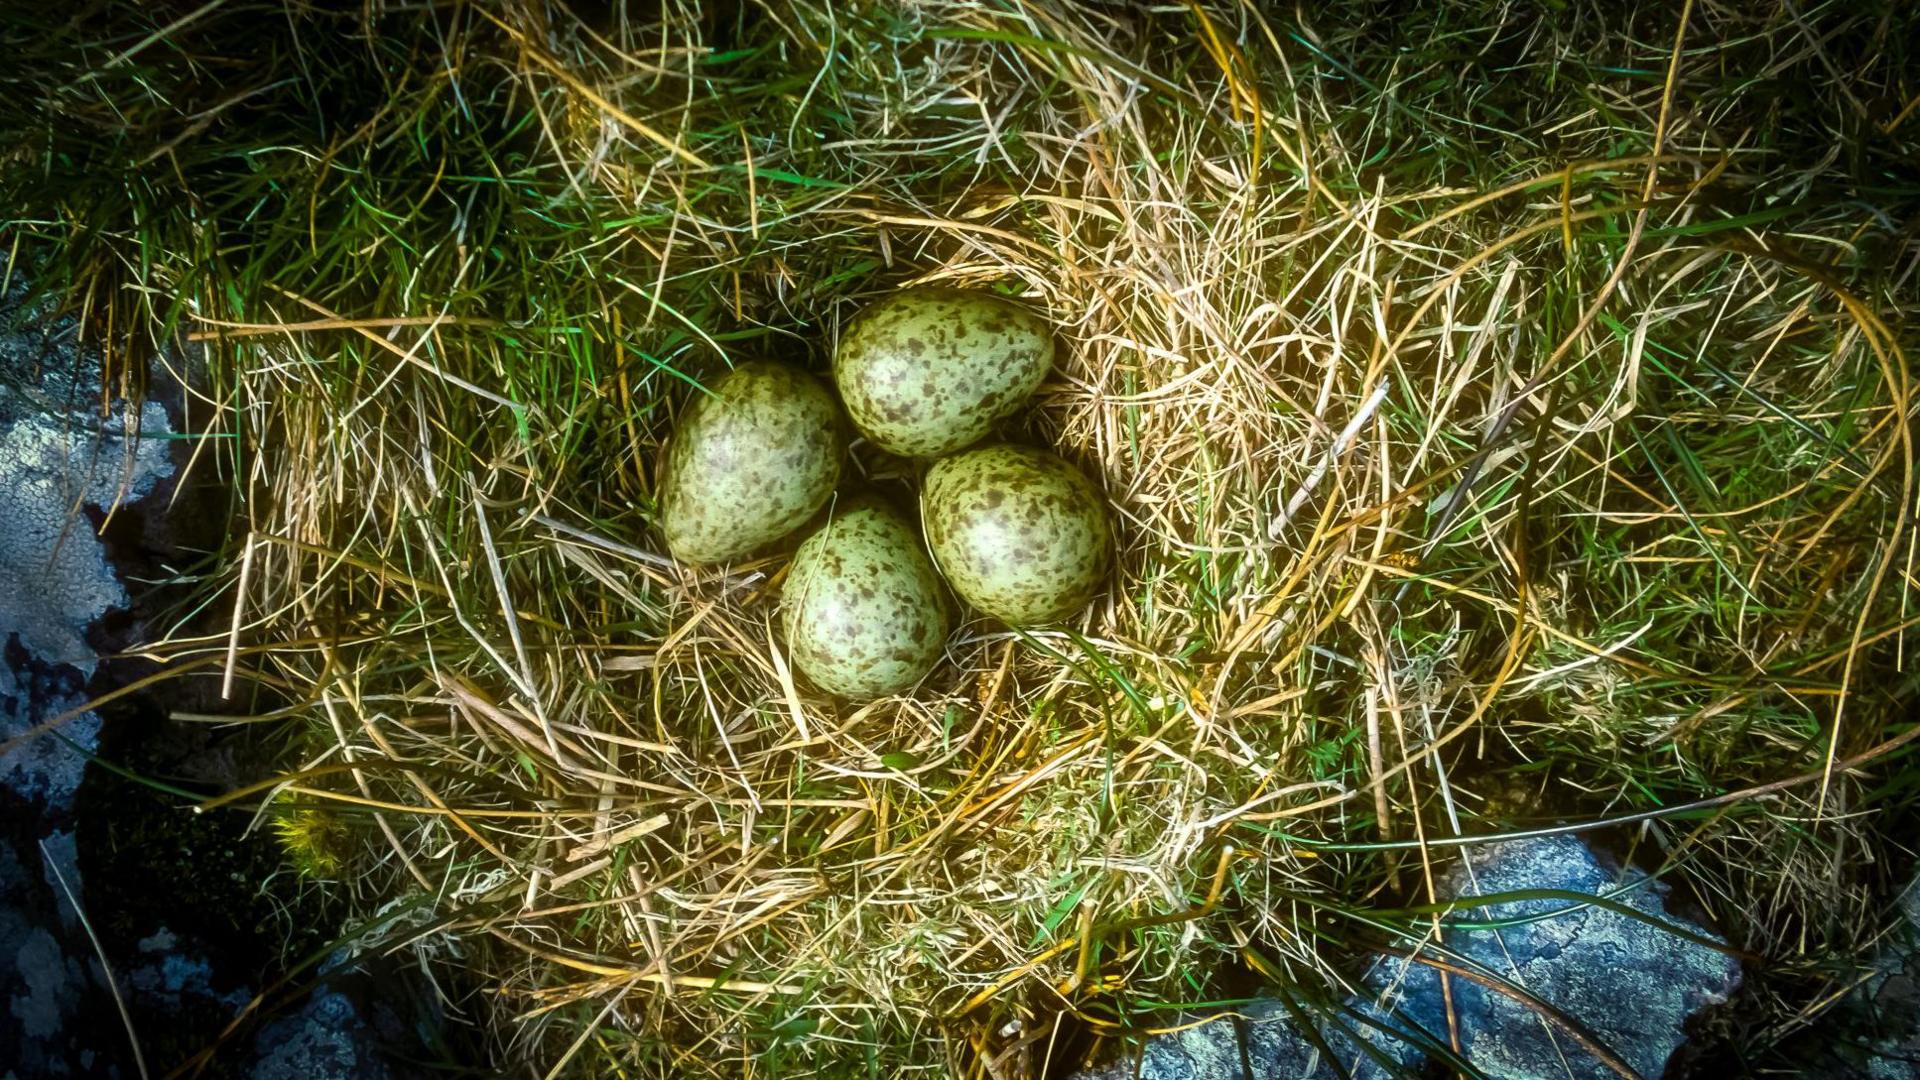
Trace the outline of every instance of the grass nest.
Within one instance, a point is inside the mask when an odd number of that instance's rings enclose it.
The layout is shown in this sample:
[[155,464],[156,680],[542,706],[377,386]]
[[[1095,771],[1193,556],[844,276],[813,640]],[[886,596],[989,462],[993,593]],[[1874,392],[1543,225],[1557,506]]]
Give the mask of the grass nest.
[[[1181,1007],[1264,992],[1326,1012],[1385,936],[1444,937],[1436,916],[1408,915],[1461,845],[1574,822],[1662,873],[1761,966],[1712,1036],[1760,1060],[1843,984],[1911,863],[1915,495],[1911,354],[1920,191],[1920,8],[1841,4],[1440,3],[1387,15],[1372,5],[864,3],[105,3],[9,15],[0,44],[0,198],[10,269],[82,314],[116,381],[135,391],[154,360],[190,366],[193,467],[229,478],[239,507],[231,543],[199,568],[197,604],[151,653],[230,685],[289,736],[288,772],[218,801],[292,837],[367,917],[359,948],[412,949],[481,991],[456,1004],[491,1030],[499,1064],[530,1074],[1038,1077],[1175,1023]],[[1122,532],[1113,587],[1073,626],[1028,634],[970,620],[917,692],[850,709],[795,683],[775,631],[785,551],[705,572],[668,561],[650,521],[659,449],[698,383],[746,357],[823,367],[841,325],[866,301],[913,282],[997,289],[1049,314],[1062,342],[1056,371],[1011,435],[1055,446],[1104,482]],[[913,468],[855,447],[854,478],[905,495]]]

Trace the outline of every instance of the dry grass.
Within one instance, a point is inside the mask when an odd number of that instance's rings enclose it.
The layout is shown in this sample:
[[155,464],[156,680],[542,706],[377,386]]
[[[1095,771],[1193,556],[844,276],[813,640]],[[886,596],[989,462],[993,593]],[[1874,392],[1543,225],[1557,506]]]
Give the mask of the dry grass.
[[[157,645],[279,690],[303,754],[284,782],[240,800],[328,809],[357,826],[351,885],[368,907],[428,895],[434,917],[398,941],[472,970],[498,1014],[499,1055],[535,1075],[1029,1075],[1170,1019],[1169,1007],[1267,988],[1313,1006],[1379,930],[1368,909],[1423,902],[1448,837],[1655,812],[1614,838],[1668,871],[1739,944],[1773,960],[1737,1026],[1761,1043],[1791,1028],[1818,980],[1871,932],[1876,900],[1904,867],[1915,777],[1902,740],[1853,772],[1830,765],[1902,735],[1914,560],[1911,336],[1917,31],[1907,15],[1695,4],[1683,29],[1674,12],[1452,4],[1384,22],[1362,4],[1299,15],[1221,4],[1133,9],[1049,1],[1006,10],[970,2],[842,9],[791,3],[582,23],[557,6],[472,7],[337,26],[413,59],[364,128],[310,140],[256,254],[206,242],[219,272],[158,284],[206,339],[214,427],[239,437],[202,455],[244,492],[244,526],[209,581],[233,633]],[[1124,528],[1114,588],[1076,626],[1026,635],[968,622],[918,693],[850,710],[794,684],[775,634],[781,555],[706,573],[673,566],[647,524],[656,454],[692,381],[748,354],[820,363],[861,299],[931,280],[1014,292],[1055,320],[1064,358],[1022,428],[1102,476]],[[913,469],[856,449],[855,476],[906,494]],[[1698,810],[1680,806],[1800,773],[1803,783]]]

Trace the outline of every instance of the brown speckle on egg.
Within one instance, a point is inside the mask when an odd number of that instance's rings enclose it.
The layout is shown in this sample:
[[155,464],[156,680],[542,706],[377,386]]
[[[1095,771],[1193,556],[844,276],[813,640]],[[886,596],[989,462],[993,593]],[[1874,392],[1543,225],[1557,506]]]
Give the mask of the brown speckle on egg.
[[949,624],[945,591],[911,526],[879,498],[866,497],[843,501],[824,524],[796,552],[784,590],[782,620],[789,651],[797,669],[823,691],[852,700],[866,700],[907,689],[920,680],[940,657]]
[[834,377],[851,419],[863,435],[881,449],[906,457],[932,457],[960,450],[986,436],[994,424],[1012,414],[1035,392],[1052,365],[1053,343],[1044,320],[1020,306],[987,293],[930,287],[902,290],[868,307],[841,337],[833,359]]
[[846,443],[838,408],[826,387],[802,371],[780,364],[751,361],[719,378],[686,408],[667,450],[658,496],[660,524],[671,554],[687,563],[714,563],[736,558],[783,537],[806,522],[826,501],[838,480]]
[[1112,530],[1105,498],[1081,471],[1053,454],[1027,447],[993,445],[961,453],[934,463],[927,473],[921,496],[922,519],[935,561],[957,593],[974,607],[1013,626],[1041,625],[1067,618],[1085,606],[1101,589],[1112,562]]

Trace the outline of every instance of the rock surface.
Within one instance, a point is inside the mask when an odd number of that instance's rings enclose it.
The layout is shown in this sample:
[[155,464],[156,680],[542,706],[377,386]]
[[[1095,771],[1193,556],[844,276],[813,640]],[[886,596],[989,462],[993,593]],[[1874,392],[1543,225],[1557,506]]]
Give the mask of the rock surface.
[[397,1069],[387,1056],[388,1047],[421,1045],[435,1041],[441,1019],[438,1010],[425,1003],[408,1000],[403,1007],[380,997],[380,979],[357,967],[345,955],[336,955],[313,991],[293,1009],[260,1028],[253,1039],[254,1060],[245,1073],[249,1080],[390,1080],[414,1074]]
[[[0,742],[13,739],[86,702],[85,686],[98,661],[85,636],[91,623],[129,599],[109,564],[92,516],[122,500],[139,500],[173,472],[165,409],[156,403],[102,418],[98,406],[98,367],[70,346],[72,323],[35,321],[22,326],[0,320],[0,500],[5,520],[0,539]],[[0,833],[0,1002],[0,1067],[20,1076],[126,1075],[130,1046],[115,1011],[103,969],[79,920],[87,897],[75,843],[74,801],[102,727],[99,716],[85,712],[0,755],[0,814],[10,825]],[[0,311],[17,312],[17,294]]]
[[[133,602],[115,566],[123,542],[163,560],[175,545],[146,535],[178,493],[172,476],[181,453],[164,404],[152,399],[136,410],[119,403],[102,416],[98,357],[75,343],[75,323],[23,310],[24,285],[0,299],[0,747],[0,937],[0,1080],[161,1075],[205,1047],[251,1002],[288,939],[259,910],[280,911],[289,904],[260,890],[259,856],[276,870],[278,854],[265,839],[239,840],[246,819],[188,814],[177,800],[88,765],[92,754],[123,758],[135,742],[148,752],[138,766],[206,791],[237,784],[232,745],[215,743],[205,727],[159,723],[166,706],[141,694],[123,700],[129,715],[68,714],[125,676],[109,676],[94,643],[119,642],[126,632],[101,630]],[[399,980],[342,993],[332,979],[300,1004],[225,1048],[209,1075],[244,1075],[266,1080],[392,1078],[381,1048],[391,1040],[415,1048],[422,1038],[409,1024],[375,1021],[419,1010],[383,1006]],[[5,744],[44,725],[48,729],[17,745]],[[141,735],[114,742],[129,724]]]
[[250,1075],[257,1080],[309,1080],[316,1077],[355,1077],[364,1080],[390,1080],[392,1073],[372,1049],[368,1027],[349,998],[331,989],[321,988],[300,1013],[276,1020],[262,1028],[255,1042],[260,1056]]
[[[1711,938],[1714,934],[1666,910],[1667,888],[1636,870],[1612,871],[1583,843],[1568,836],[1514,841],[1474,848],[1441,882],[1442,896],[1458,899],[1545,888],[1612,897],[1646,918],[1563,899],[1523,899],[1458,909],[1450,914],[1442,952],[1424,944],[1430,954],[1530,995],[1574,1020],[1640,1076],[1659,1077],[1686,1036],[1685,1021],[1702,1008],[1724,1002],[1740,983],[1740,966],[1733,956],[1650,924],[1647,918]],[[1138,1075],[1144,1080],[1314,1080],[1344,1075],[1369,1080],[1419,1068],[1431,1058],[1413,1043],[1351,1019],[1362,1014],[1403,1035],[1423,1031],[1430,1046],[1446,1047],[1451,1039],[1440,972],[1431,966],[1384,954],[1375,958],[1364,980],[1371,995],[1350,1000],[1338,1025],[1323,1018],[1310,1038],[1277,1002],[1258,1001],[1239,1009],[1240,1019],[1210,1023],[1145,1045]],[[1451,976],[1451,990],[1461,1056],[1476,1070],[1502,1080],[1587,1080],[1620,1075],[1539,1010],[1467,978]],[[1130,1058],[1084,1074],[1090,1080],[1118,1080],[1135,1075]],[[1366,1048],[1350,1033],[1365,1032]]]
[[[1488,923],[1527,920],[1504,928],[1450,933],[1446,945],[1481,970],[1551,1005],[1581,1025],[1642,1077],[1660,1077],[1672,1052],[1685,1040],[1685,1019],[1707,1006],[1723,1003],[1740,984],[1740,967],[1736,958],[1623,913],[1556,899],[1514,901],[1454,912],[1454,922]],[[1547,837],[1477,848],[1448,878],[1444,889],[1457,898],[1546,888],[1610,896],[1644,915],[1702,935],[1711,933],[1665,910],[1666,887],[1631,869],[1620,875],[1605,869],[1586,846],[1572,837]],[[1519,999],[1456,976],[1451,988],[1464,1056],[1488,1075],[1508,1077],[1572,1077],[1578,1080],[1610,1080],[1618,1075],[1564,1029]],[[1432,967],[1397,959],[1384,962],[1368,981],[1430,1032],[1448,1031],[1440,973]]]
[[[0,531],[0,625],[26,649],[49,663],[68,664],[90,674],[96,661],[83,635],[86,626],[110,609],[127,606],[128,595],[109,565],[85,508],[101,513],[120,502],[137,501],[174,470],[165,441],[170,432],[164,407],[151,401],[138,413],[138,424],[129,425],[126,413],[104,421],[93,411],[40,415],[40,404],[0,382],[0,491],[7,492],[7,527]],[[58,387],[68,380],[49,377],[43,384]]]
[[1920,877],[1910,882],[1895,906],[1898,922],[1872,965],[1871,973],[1845,998],[1815,1021],[1814,1025],[1796,1040],[1791,1052],[1800,1076],[1827,1080],[1907,1080],[1920,1075]]
[[[1139,1049],[1137,1076],[1142,1080],[1339,1080],[1377,1080],[1395,1075],[1382,1062],[1417,1071],[1426,1060],[1415,1048],[1367,1029],[1323,1023],[1315,1032],[1318,1042],[1306,1036],[1284,1006],[1273,1000],[1255,1000],[1202,1024],[1152,1040]],[[1137,1059],[1130,1055],[1079,1074],[1079,1080],[1134,1080]],[[1388,1022],[1377,1010],[1360,1005],[1374,1019]]]

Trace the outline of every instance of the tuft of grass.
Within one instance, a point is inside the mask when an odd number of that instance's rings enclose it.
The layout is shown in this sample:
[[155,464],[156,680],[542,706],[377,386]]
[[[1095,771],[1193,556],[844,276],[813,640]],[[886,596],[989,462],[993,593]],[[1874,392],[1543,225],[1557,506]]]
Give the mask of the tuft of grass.
[[[1452,845],[1557,823],[1633,821],[1620,842],[1684,890],[1741,947],[1769,958],[1724,1037],[1758,1054],[1796,1028],[1871,937],[1877,906],[1911,862],[1912,376],[1920,27],[1904,8],[1671,6],[1435,4],[1384,21],[1366,4],[1267,14],[1256,6],[680,4],[592,13],[557,4],[326,7],[233,0],[204,6],[109,3],[0,26],[3,237],[21,272],[80,312],[127,385],[181,339],[198,344],[195,408],[220,432],[196,463],[230,478],[244,511],[205,595],[232,623],[152,646],[277,691],[310,753],[275,783],[231,798],[295,821],[351,812],[369,842],[340,871],[363,904],[420,903],[438,928],[412,947],[479,980],[501,1063],[543,1074],[1034,1077],[1167,1027],[1174,1008],[1274,988],[1297,1008],[1336,1019],[1354,958],[1405,929]],[[649,527],[656,451],[703,378],[751,355],[822,366],[840,323],[870,297],[922,280],[1002,290],[1050,312],[1063,338],[1060,368],[1011,435],[1050,442],[1103,479],[1124,527],[1113,591],[1072,627],[1025,634],[968,622],[919,692],[852,710],[789,683],[774,655],[781,553],[702,573],[665,560]],[[852,475],[905,493],[912,470],[857,450]]]

